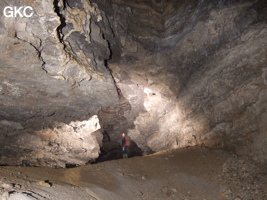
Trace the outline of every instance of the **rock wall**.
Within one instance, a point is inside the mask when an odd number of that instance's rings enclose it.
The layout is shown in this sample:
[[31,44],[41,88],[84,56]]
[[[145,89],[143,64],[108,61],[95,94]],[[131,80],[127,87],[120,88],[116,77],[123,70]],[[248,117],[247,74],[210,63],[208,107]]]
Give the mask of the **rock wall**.
[[[107,41],[102,38],[102,34],[96,23],[102,20],[98,13],[98,9],[88,1],[80,2],[77,7],[70,7],[63,1],[28,1],[11,1],[0,1],[1,18],[0,31],[1,53],[0,58],[0,90],[1,94],[0,113],[0,146],[1,164],[8,164],[19,165],[24,161],[32,165],[65,166],[66,163],[75,164],[83,164],[91,159],[97,158],[100,152],[101,138],[100,126],[97,115],[102,108],[116,106],[118,102],[118,93],[112,77],[104,62],[110,56]],[[31,6],[34,13],[32,17],[5,17],[3,11],[6,6]]]
[[179,3],[166,1],[114,1],[110,3],[101,0],[99,5],[107,15],[115,34],[114,38],[110,40],[113,58],[109,64],[117,84],[129,107],[117,123],[122,123],[123,127],[113,126],[110,131],[119,132],[127,129],[130,136],[144,151],[159,151],[165,149],[199,145],[233,150],[239,154],[248,155],[260,162],[266,162],[267,145],[266,140],[265,112],[267,107],[266,86],[266,58],[267,43],[266,4],[262,1],[246,1],[242,2],[224,1],[180,1]]

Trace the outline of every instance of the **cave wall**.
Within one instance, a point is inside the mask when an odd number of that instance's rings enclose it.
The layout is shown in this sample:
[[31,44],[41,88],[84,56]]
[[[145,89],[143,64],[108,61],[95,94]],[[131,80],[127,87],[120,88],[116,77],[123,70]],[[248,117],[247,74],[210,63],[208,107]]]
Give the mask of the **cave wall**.
[[99,156],[102,139],[101,127],[97,114],[103,108],[116,106],[118,102],[118,93],[112,77],[109,71],[105,66],[105,61],[110,55],[107,41],[103,39],[99,28],[95,25],[97,21],[101,21],[97,8],[88,1],[77,5],[81,7],[70,7],[62,1],[28,1],[0,1],[0,8],[1,12],[7,6],[31,6],[34,11],[34,16],[28,18],[24,17],[18,17],[8,18],[1,14],[0,37],[1,48],[0,81],[1,100],[0,107],[0,156],[0,164],[6,164],[19,165],[26,161],[29,165],[43,165],[64,167],[66,163],[82,164]]
[[27,5],[34,7],[34,15],[30,18],[7,18],[1,15],[0,28],[1,47],[0,64],[0,90],[1,94],[0,111],[0,164],[19,165],[25,163],[38,166],[42,165],[63,167],[67,164],[82,164],[99,156],[104,131],[109,138],[105,146],[110,149],[117,148],[122,132],[126,132],[144,153],[197,145],[216,148],[226,148],[242,155],[248,155],[260,162],[266,162],[267,145],[266,136],[267,81],[266,56],[267,49],[266,0],[242,1],[206,1],[192,0],[188,1],[148,0],[59,0],[49,1],[27,0],[0,1],[1,10],[8,5],[18,6]]
[[[121,114],[119,123],[124,120],[122,128],[115,125],[109,130],[116,132],[120,132],[126,129],[130,136],[143,151],[158,151],[167,149],[198,145],[232,150],[239,154],[248,155],[260,162],[266,162],[267,141],[266,136],[266,65],[267,53],[266,36],[266,1],[179,1],[179,4],[175,1],[115,1],[98,1],[99,6],[106,14],[114,31],[115,37],[109,41],[113,53],[113,58],[109,63],[117,84],[130,107]],[[124,100],[122,107],[126,105]]]

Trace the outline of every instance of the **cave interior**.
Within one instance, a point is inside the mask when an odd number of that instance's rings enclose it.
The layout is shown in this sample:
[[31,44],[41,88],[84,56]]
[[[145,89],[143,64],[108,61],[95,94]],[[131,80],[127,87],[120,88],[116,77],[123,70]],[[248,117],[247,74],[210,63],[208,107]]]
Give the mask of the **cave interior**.
[[267,5],[265,0],[243,0],[239,1],[227,0],[214,1],[188,0],[171,1],[165,0],[49,0],[0,1],[0,8],[10,5],[21,6],[25,5],[32,6],[35,14],[29,18],[23,17],[9,18],[1,16],[0,27],[1,47],[0,64],[0,147],[0,165],[18,165],[63,167],[121,158],[121,134],[126,133],[131,140],[129,157],[145,155],[166,150],[198,146],[205,148],[223,149],[252,158],[259,163],[267,163],[267,153],[267,70],[266,66],[267,38]]

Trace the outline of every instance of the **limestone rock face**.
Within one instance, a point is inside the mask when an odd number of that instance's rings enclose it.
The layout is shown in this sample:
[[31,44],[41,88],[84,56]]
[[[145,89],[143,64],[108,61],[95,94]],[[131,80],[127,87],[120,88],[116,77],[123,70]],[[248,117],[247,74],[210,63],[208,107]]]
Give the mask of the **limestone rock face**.
[[60,167],[64,167],[68,164],[72,164],[81,165],[87,162],[91,159],[96,159],[99,155],[99,150],[102,143],[102,134],[99,130],[100,126],[98,118],[96,115],[87,120],[81,121],[73,121],[68,124],[62,123],[55,123],[54,128],[46,128],[42,130],[36,131],[33,133],[26,132],[21,124],[4,120],[0,121],[1,128],[3,132],[1,136],[1,146],[2,144],[1,152],[2,154],[1,159],[1,163],[13,165],[39,166]]
[[[102,20],[98,15],[98,9],[86,1],[78,9],[63,5],[63,1],[34,1],[8,1],[0,1],[0,8],[1,12],[7,6],[31,6],[34,13],[32,17],[6,17],[1,14],[0,39],[1,47],[0,64],[0,90],[1,94],[0,113],[1,164],[20,164],[24,160],[35,165],[63,166],[64,163],[81,164],[98,157],[101,143],[101,133],[96,131],[101,128],[96,116],[93,123],[90,117],[97,115],[101,108],[117,106],[118,100],[118,94],[112,76],[103,63],[109,56],[108,44],[101,36],[101,32],[95,23]],[[93,128],[89,127],[88,123],[92,123]]]
[[266,90],[266,62],[267,42],[266,5],[261,1],[253,1],[241,3],[210,1],[181,1],[177,2],[157,1],[134,2],[125,0],[119,1],[114,0],[109,4],[101,0],[100,7],[105,10],[115,34],[115,38],[110,40],[112,50],[114,58],[109,65],[122,94],[126,99],[120,106],[128,109],[121,113],[124,117],[123,127],[113,126],[114,132],[120,132],[127,128],[129,136],[145,151],[158,151],[171,148],[199,145],[210,147],[234,149],[239,154],[249,155],[261,162],[266,162],[266,139],[265,112],[267,107]]

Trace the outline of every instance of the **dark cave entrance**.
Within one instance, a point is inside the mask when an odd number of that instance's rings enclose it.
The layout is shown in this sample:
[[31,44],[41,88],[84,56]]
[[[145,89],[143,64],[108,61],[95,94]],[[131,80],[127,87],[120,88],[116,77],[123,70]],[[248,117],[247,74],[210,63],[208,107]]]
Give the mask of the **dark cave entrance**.
[[[122,147],[120,143],[111,141],[109,142],[104,142],[101,148],[101,152],[98,158],[93,162],[91,163],[95,163],[112,160],[121,159],[123,158],[122,151]],[[143,154],[142,150],[138,147],[134,141],[131,141],[131,144],[128,150],[128,158],[139,156],[142,156]]]
[[[103,136],[102,145],[100,149],[101,152],[98,158],[89,160],[86,164],[94,164],[102,162],[114,160],[123,159],[122,148],[121,142],[119,142],[116,140],[112,140],[109,135],[105,130],[103,133]],[[130,141],[131,145],[129,146],[128,153],[128,158],[130,158],[144,155],[144,153],[137,145],[133,140]],[[77,167],[80,165],[72,164],[68,164],[70,163],[66,164],[66,168],[72,168]],[[154,153],[152,150],[151,151],[147,151],[145,155]]]
[[[114,160],[123,159],[122,151],[122,147],[121,144],[116,141],[103,141],[102,147],[100,148],[101,152],[98,158],[94,160],[90,160],[85,164],[94,164],[102,162]],[[131,140],[131,144],[128,151],[128,158],[130,158],[143,155],[143,151],[139,148],[135,142]],[[66,168],[71,168],[78,167],[78,165],[74,164],[66,164]]]
[[[106,131],[103,132],[103,137],[102,144],[101,149],[100,147],[101,152],[98,158],[93,161],[89,161],[89,163],[95,163],[112,160],[121,159],[123,158],[122,152],[122,148],[121,141],[113,140],[112,139]],[[137,156],[142,156],[143,154],[142,150],[141,150],[133,140],[130,141],[131,145],[129,146],[128,153],[128,158],[134,157]]]

